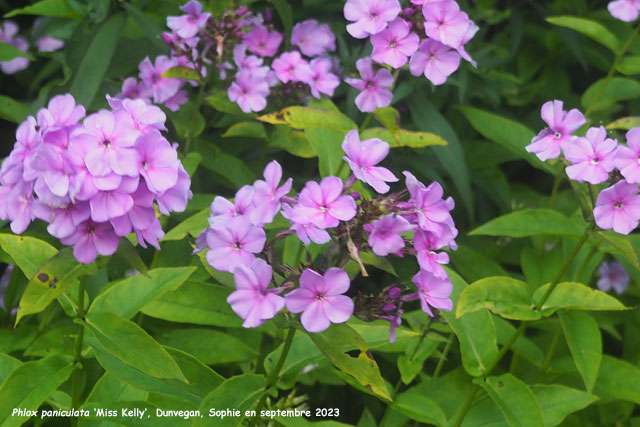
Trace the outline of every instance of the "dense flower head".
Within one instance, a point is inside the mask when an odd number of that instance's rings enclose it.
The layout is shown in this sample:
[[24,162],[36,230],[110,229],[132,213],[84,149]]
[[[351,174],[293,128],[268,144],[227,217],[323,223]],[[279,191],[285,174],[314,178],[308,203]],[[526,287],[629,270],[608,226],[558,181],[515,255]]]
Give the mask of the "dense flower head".
[[59,95],[51,99],[47,107],[40,110],[36,119],[30,116],[18,127],[14,149],[0,167],[0,205],[7,207],[0,210],[0,218],[11,220],[11,230],[21,234],[36,217],[48,223],[47,230],[65,244],[73,245],[76,258],[84,264],[93,261],[99,255],[110,255],[117,249],[119,237],[135,232],[140,244],[145,247],[147,243],[159,248],[159,240],[164,234],[154,210],[155,202],[164,214],[174,211],[183,211],[191,195],[189,178],[177,157],[176,150],[162,135],[158,129],[164,129],[164,114],[155,107],[128,101],[119,102],[110,110],[102,110],[85,117],[85,109],[70,95]]

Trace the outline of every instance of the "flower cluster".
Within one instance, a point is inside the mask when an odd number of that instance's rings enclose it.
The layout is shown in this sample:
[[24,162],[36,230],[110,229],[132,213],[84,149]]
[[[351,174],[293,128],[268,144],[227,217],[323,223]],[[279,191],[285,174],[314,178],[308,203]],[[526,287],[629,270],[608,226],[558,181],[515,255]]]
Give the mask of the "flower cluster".
[[603,229],[611,229],[622,234],[627,234],[637,227],[640,221],[640,195],[637,187],[640,182],[640,128],[631,129],[626,135],[626,145],[619,144],[616,140],[607,137],[607,130],[602,126],[589,128],[583,136],[573,135],[586,121],[584,115],[576,109],[564,111],[562,101],[554,100],[542,105],[541,116],[548,126],[532,139],[526,150],[537,155],[540,160],[554,159],[563,154],[567,163],[566,172],[570,179],[595,185],[608,182],[612,185],[601,191],[595,201],[594,216],[596,224]]
[[477,32],[478,28],[460,8],[456,0],[439,0],[435,1],[411,0],[411,5],[403,10],[398,0],[348,0],[344,7],[344,17],[352,23],[347,25],[347,31],[354,37],[360,39],[369,38],[373,47],[371,57],[360,59],[356,65],[360,75],[360,79],[350,78],[346,79],[347,83],[361,91],[356,100],[357,107],[364,112],[371,112],[378,108],[388,106],[392,97],[390,89],[394,81],[389,71],[383,67],[374,73],[373,62],[388,65],[397,70],[408,63],[410,72],[415,76],[423,75],[435,85],[443,84],[450,75],[458,69],[461,57],[475,65],[466,51],[464,46]]
[[640,11],[640,0],[617,0],[611,1],[608,5],[608,9],[612,16],[620,20],[627,22],[633,21],[637,19]]
[[[402,303],[419,299],[425,312],[433,316],[432,308],[450,310],[452,285],[443,266],[450,261],[445,249],[456,249],[455,239],[457,232],[450,212],[455,206],[452,198],[443,199],[443,188],[436,182],[426,186],[405,170],[406,190],[391,194],[388,183],[399,181],[392,172],[379,164],[389,153],[389,144],[376,138],[361,141],[357,130],[346,134],[342,147],[352,174],[346,182],[336,176],[327,176],[319,182],[309,180],[296,196],[289,196],[293,182],[290,178],[281,185],[282,169],[276,161],[269,162],[264,172],[264,180],[258,180],[251,186],[243,186],[231,201],[219,196],[212,201],[209,225],[196,240],[197,251],[209,248],[205,258],[214,269],[234,274],[237,290],[227,299],[234,311],[245,320],[244,327],[257,327],[285,307],[292,313],[302,313],[301,322],[308,331],[317,332],[324,330],[332,323],[345,322],[353,313],[366,320],[383,319],[390,321],[392,332],[401,323]],[[420,269],[412,279],[418,290],[404,295],[401,286],[393,285],[384,289],[376,296],[356,294],[356,303],[344,293],[353,292],[348,274],[342,268],[351,258],[359,263],[365,276],[366,270],[359,257],[360,252],[369,252],[382,257],[391,255],[402,257],[406,254],[416,256]],[[280,264],[273,253],[275,242],[294,233],[304,245],[329,243],[335,256],[326,256],[314,263],[309,257],[301,270],[294,266]],[[272,222],[278,213],[290,222],[290,228],[277,234],[268,242],[264,226]],[[350,189],[357,180],[370,185],[380,196],[368,199]],[[269,287],[274,278],[273,269],[278,270],[277,287]],[[407,194],[408,200],[401,200]]]
[[[26,38],[18,35],[19,27],[16,23],[10,20],[5,20],[0,23],[0,42],[11,45],[26,53],[29,48],[29,43]],[[13,74],[28,67],[30,60],[25,57],[17,57],[10,60],[0,62],[0,70],[5,74]],[[39,38],[35,43],[39,52],[52,52],[64,47],[64,41],[46,35]],[[34,24],[34,31],[39,24],[38,20]]]
[[76,104],[74,98],[69,94],[53,97],[47,107],[40,110],[35,118],[31,116],[17,128],[15,147],[0,167],[0,218],[11,220],[11,230],[20,235],[35,218],[48,222],[47,232],[61,240],[63,244],[73,245],[76,258],[85,264],[93,261],[99,255],[111,255],[117,250],[119,237],[135,232],[140,245],[146,248],[146,242],[159,249],[158,241],[164,234],[154,208],[166,215],[171,211],[183,211],[191,195],[189,177],[178,158],[176,150],[159,132],[165,129],[165,114],[157,107],[149,105],[141,100],[110,100],[112,110],[102,110],[85,117],[85,107]]

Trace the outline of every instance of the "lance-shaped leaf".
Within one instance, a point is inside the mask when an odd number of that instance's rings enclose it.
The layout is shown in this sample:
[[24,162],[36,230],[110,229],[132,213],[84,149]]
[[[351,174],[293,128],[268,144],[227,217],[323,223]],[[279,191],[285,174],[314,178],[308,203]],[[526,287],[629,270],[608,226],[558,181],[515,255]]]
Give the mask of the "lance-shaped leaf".
[[399,394],[395,400],[391,407],[414,420],[428,424],[434,424],[438,426],[446,426],[447,422],[445,413],[436,402],[425,396],[420,390],[410,389],[405,392]]
[[51,16],[54,17],[77,19],[81,17],[69,4],[67,0],[42,0],[20,9],[15,9],[4,15],[7,18],[22,14],[29,15]]
[[23,104],[9,97],[0,94],[0,118],[16,123],[21,123],[26,117],[28,113],[27,107]]
[[575,311],[566,311],[561,310],[558,313],[566,341],[568,345],[575,364],[582,377],[588,392],[592,391],[598,375],[602,354],[602,340],[599,328],[597,322],[589,315],[583,312]]
[[571,219],[556,211],[545,209],[526,209],[504,215],[494,219],[473,230],[468,234],[473,235],[508,236],[511,237],[524,237],[536,235],[557,235],[564,236],[579,237],[583,234],[584,226],[578,221]]
[[197,71],[192,68],[184,66],[175,66],[167,70],[162,73],[162,77],[167,78],[174,78],[184,80],[196,81],[200,81],[200,76]]
[[[542,307],[539,308],[544,316],[548,316],[560,309],[587,310],[594,310],[598,311],[609,310],[627,310],[628,308],[615,298],[599,290],[595,290],[580,283],[572,282],[563,282],[558,284]],[[550,284],[546,284],[535,291],[532,299],[534,304],[538,304],[549,288]]]
[[550,385],[536,385],[531,388],[542,410],[546,426],[551,427],[561,424],[567,415],[582,409],[597,401],[598,397],[580,390],[571,388],[558,384]]
[[[242,417],[227,417],[216,420],[216,426],[239,426],[244,416],[245,411],[252,408],[260,397],[263,392],[266,385],[266,380],[263,375],[249,374],[244,374],[227,379],[204,398],[199,408],[201,414],[208,414],[210,409],[219,409],[232,408],[240,411]],[[207,426],[211,425],[210,419],[206,418],[200,418],[195,421],[194,426]]]
[[640,117],[636,116],[630,117],[624,117],[616,120],[606,125],[606,129],[629,130],[633,128],[640,126]]
[[0,42],[0,61],[7,61],[13,59],[17,57],[22,57],[27,58],[31,60],[35,60],[35,58],[27,52],[23,51],[12,45],[6,43]]
[[312,107],[293,106],[284,109],[278,112],[260,116],[257,119],[267,123],[285,125],[297,129],[310,129],[319,128],[330,129],[339,132],[345,133],[353,129],[358,129],[353,121],[342,113],[335,111]]
[[445,146],[449,144],[440,136],[433,133],[427,132],[410,131],[403,129],[399,129],[394,135],[386,129],[377,127],[379,128],[369,128],[362,132],[360,136],[362,140],[373,138],[378,138],[383,140],[389,144],[390,148],[420,148],[432,146]]
[[475,282],[465,288],[459,298],[456,311],[456,318],[459,318],[470,312],[474,312],[484,308],[489,309],[491,312],[507,319],[520,320],[535,320],[540,318],[540,313],[534,310],[531,303],[531,296],[529,288],[527,284],[518,280],[508,277],[489,277]]
[[609,31],[606,27],[598,22],[584,18],[573,16],[553,16],[546,19],[549,23],[574,30],[594,40],[608,48],[616,54],[621,44],[614,34]]
[[594,389],[594,393],[605,398],[619,399],[628,401],[640,405],[640,389],[637,384],[640,384],[640,369],[626,361],[615,358],[607,355],[603,355],[600,366],[599,374]]

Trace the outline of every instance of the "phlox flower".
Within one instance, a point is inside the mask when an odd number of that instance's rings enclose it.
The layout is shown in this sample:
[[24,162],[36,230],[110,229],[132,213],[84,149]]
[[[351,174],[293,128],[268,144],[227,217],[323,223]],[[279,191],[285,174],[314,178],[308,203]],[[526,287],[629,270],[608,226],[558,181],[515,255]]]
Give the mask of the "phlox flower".
[[393,20],[397,17],[401,10],[398,0],[347,0],[343,10],[345,19],[353,23],[347,25],[347,30],[352,37],[360,39],[365,38],[370,35],[378,33],[386,28],[388,22]]
[[569,178],[581,182],[588,182],[592,184],[597,184],[607,181],[609,174],[615,167],[614,162],[616,155],[617,142],[607,137],[606,129],[602,126],[598,128],[593,127],[589,129],[584,137],[579,137],[564,145],[564,152],[565,158],[572,164],[566,168],[566,172]]
[[76,125],[85,115],[85,108],[81,105],[76,105],[75,100],[70,94],[54,96],[48,103],[47,108],[43,108],[38,111],[37,116],[38,125],[43,131],[55,127]]
[[609,3],[607,7],[612,16],[618,19],[627,22],[635,21],[638,17],[640,8],[640,0],[616,0]]
[[611,229],[620,234],[628,234],[637,227],[640,220],[640,195],[638,195],[638,188],[636,184],[630,184],[624,181],[621,181],[616,184],[600,192],[597,198],[594,210],[594,216],[596,224],[601,228],[606,230]]
[[185,39],[193,37],[204,27],[211,15],[208,13],[202,13],[202,6],[197,0],[191,0],[180,8],[188,14],[180,16],[171,16],[167,17],[167,26],[173,30],[176,34]]
[[339,268],[333,267],[326,271],[324,276],[310,269],[305,269],[300,278],[300,288],[294,290],[285,296],[285,303],[288,310],[293,313],[302,313],[300,320],[305,329],[310,332],[321,332],[327,329],[331,323],[344,323],[353,315],[354,305],[352,299],[342,294],[349,290],[350,284],[349,277],[345,271]]
[[460,56],[457,51],[441,43],[431,39],[427,39],[420,44],[420,48],[415,52],[411,58],[409,67],[412,75],[417,76],[422,74],[435,85],[443,84],[450,75],[457,70],[460,64]]
[[439,248],[436,236],[430,233],[419,230],[414,234],[414,247],[416,251],[418,263],[422,269],[431,273],[436,277],[441,278],[447,277],[442,264],[449,264],[449,257],[447,253],[443,252],[440,253],[436,252]]
[[311,212],[307,209],[301,206],[291,207],[290,205],[284,204],[282,211],[282,216],[291,222],[291,230],[295,231],[298,237],[305,245],[309,245],[311,241],[318,244],[323,244],[328,242],[332,239],[327,231],[318,227],[311,222]]
[[263,229],[252,225],[248,219],[244,218],[236,218],[214,226],[207,230],[206,237],[207,244],[210,249],[207,253],[207,260],[211,266],[218,270],[228,272],[232,272],[240,265],[249,266],[255,258],[255,254],[262,251],[266,240],[266,236]]
[[447,277],[441,278],[437,277],[428,271],[420,270],[411,280],[417,285],[418,289],[417,295],[420,300],[422,310],[432,317],[434,316],[431,308],[441,309],[447,311],[451,311],[453,307],[450,297],[453,289],[451,282]]
[[[26,39],[20,36],[17,36],[19,29],[18,25],[14,21],[6,20],[1,23],[0,30],[0,42],[12,45],[22,51],[27,52],[29,45]],[[0,70],[6,74],[13,74],[27,67],[30,61],[27,57],[17,57],[6,61],[0,62]]]
[[91,209],[91,220],[98,222],[104,222],[127,214],[134,204],[133,198],[131,194],[135,192],[139,183],[139,177],[123,177],[120,184],[116,189],[105,191],[98,191],[89,201]]
[[371,42],[373,46],[373,51],[371,56],[376,62],[388,64],[397,69],[406,64],[408,57],[414,54],[418,48],[419,42],[419,38],[417,34],[410,32],[410,25],[401,18],[397,18],[388,24],[387,28],[380,32],[371,36]]
[[541,109],[541,116],[548,126],[532,139],[530,144],[525,147],[526,152],[535,153],[538,158],[543,161],[555,158],[560,155],[562,147],[573,138],[572,134],[587,121],[584,116],[578,109],[573,109],[567,112],[563,110],[563,102],[558,100],[545,102]]
[[21,181],[10,187],[0,187],[0,205],[2,205],[0,212],[0,218],[5,219],[11,219],[10,226],[13,233],[20,234],[25,231],[29,225],[35,218],[32,208],[34,201],[33,194],[33,184]]
[[166,139],[157,130],[153,130],[144,135],[140,136],[135,143],[135,149],[137,152],[137,168],[140,174],[144,179],[150,191],[156,194],[160,194],[174,186],[177,183],[178,177],[179,162],[176,151]]
[[599,278],[597,282],[597,286],[601,291],[606,292],[613,288],[617,294],[622,294],[628,286],[630,279],[629,275],[621,264],[613,260],[609,262],[602,262],[598,269]]
[[360,111],[365,112],[372,112],[377,108],[381,108],[390,105],[393,97],[391,90],[394,80],[392,74],[386,69],[382,68],[374,73],[372,61],[370,57],[359,59],[356,63],[356,67],[360,74],[361,79],[351,78],[345,78],[345,82],[362,92],[355,98],[355,102]]
[[270,92],[268,82],[263,78],[255,75],[250,71],[244,70],[237,73],[235,81],[232,83],[227,92],[230,100],[237,103],[243,112],[247,113],[261,111],[266,107],[267,103],[266,98]]
[[376,219],[372,223],[365,226],[365,230],[370,232],[368,243],[374,253],[379,256],[383,256],[400,251],[405,245],[404,240],[401,234],[411,231],[414,227],[405,219],[399,216],[393,214],[389,214]]
[[300,68],[309,66],[308,62],[302,58],[299,52],[295,51],[285,52],[273,61],[272,67],[279,80],[283,83],[287,83],[290,81],[295,82],[299,80],[296,74],[300,74]]
[[619,146],[615,156],[614,163],[627,182],[634,184],[640,183],[640,128],[636,127],[627,132],[626,137],[627,146]]
[[319,185],[316,181],[308,181],[299,195],[299,204],[306,209],[310,221],[318,227],[324,229],[338,226],[340,221],[347,221],[353,218],[356,214],[356,204],[353,198],[347,195],[342,195],[343,187],[343,181],[339,178],[334,176],[330,176],[323,179]]
[[393,173],[386,168],[376,165],[380,162],[388,155],[389,149],[389,144],[377,138],[373,138],[360,141],[357,129],[347,133],[342,144],[343,151],[348,155],[342,158],[347,162],[356,178],[371,185],[377,192],[383,194],[388,192],[390,188],[385,182],[395,182],[399,180]]
[[166,71],[177,65],[175,59],[162,55],[156,57],[153,64],[147,56],[139,65],[139,77],[142,82],[149,90],[154,102],[157,104],[163,103],[175,95],[184,83],[180,79],[162,77],[162,74]]
[[291,37],[291,44],[298,47],[303,54],[309,57],[313,57],[323,55],[329,51],[334,51],[336,47],[335,44],[336,39],[335,36],[327,24],[319,24],[315,19],[309,19],[304,21],[299,22],[293,27]]
[[252,30],[245,34],[243,38],[243,42],[251,52],[259,56],[268,57],[274,56],[283,39],[282,34],[274,30],[270,31],[260,24],[254,26]]
[[163,215],[169,215],[171,211],[176,212],[183,212],[186,208],[188,201],[192,198],[193,194],[190,188],[191,181],[189,175],[186,171],[181,163],[180,163],[178,171],[178,179],[175,186],[165,191],[156,198],[158,209]]
[[98,254],[105,256],[113,255],[117,249],[119,239],[110,223],[106,222],[96,222],[88,219],[77,226],[73,234],[65,238],[61,239],[62,243],[68,245],[73,245],[73,253],[77,260],[83,263],[89,263],[95,260]]
[[210,225],[212,225],[232,219],[232,218],[243,217],[250,219],[249,215],[253,209],[253,203],[252,203],[254,192],[253,186],[245,185],[236,192],[233,203],[222,196],[216,196],[213,201],[210,207],[211,216],[209,220]]
[[253,327],[257,327],[263,324],[265,320],[273,318],[285,305],[285,301],[283,297],[276,294],[280,292],[278,289],[268,289],[270,283],[272,278],[272,268],[264,260],[257,258],[248,266],[240,265],[233,271],[236,286],[236,290],[228,296],[227,300],[234,312],[244,319],[243,326],[247,328]]
[[53,52],[58,50],[65,46],[65,41],[50,36],[44,35],[46,36],[41,37],[36,41],[36,45],[39,52]]
[[462,44],[471,22],[466,14],[460,10],[458,3],[454,0],[441,0],[439,1],[430,1],[425,3],[422,10],[425,20],[425,31],[427,36],[446,45],[455,49]]
[[321,97],[321,93],[329,96],[333,96],[334,90],[340,83],[339,78],[331,72],[332,64],[330,60],[326,58],[315,58],[310,62],[308,67],[298,67],[295,71],[295,75],[298,80],[308,84],[314,97],[319,99]]
[[287,179],[282,186],[279,186],[282,178],[282,168],[278,162],[274,160],[266,166],[263,175],[265,180],[256,180],[253,185],[254,192],[252,201],[254,209],[250,213],[251,221],[256,225],[261,225],[271,223],[281,207],[280,201],[282,197],[290,192],[292,185],[292,178]]

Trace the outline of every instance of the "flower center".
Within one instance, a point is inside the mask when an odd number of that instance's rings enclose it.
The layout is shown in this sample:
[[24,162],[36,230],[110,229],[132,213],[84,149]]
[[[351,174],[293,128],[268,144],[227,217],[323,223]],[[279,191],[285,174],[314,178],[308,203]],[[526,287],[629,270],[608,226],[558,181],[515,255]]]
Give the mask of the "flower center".
[[617,209],[619,209],[623,207],[623,203],[620,201],[618,201],[614,203],[614,207]]
[[317,293],[315,297],[316,299],[321,301],[325,299],[325,295],[322,293]]
[[148,161],[145,160],[142,164],[142,166],[144,170],[148,170],[149,166],[149,165]]
[[[371,89],[375,88],[375,84],[374,81],[371,80],[366,83],[366,87],[367,89]],[[640,163],[640,158],[639,161]]]
[[86,232],[88,234],[94,234],[95,230],[94,226],[93,225],[89,225],[88,227],[87,225]]
[[599,164],[600,160],[598,157],[594,157],[590,162],[590,164],[594,166]]
[[322,213],[326,213],[328,210],[329,209],[325,206],[320,206],[320,208],[319,208]]
[[554,133],[554,137],[555,139],[559,139],[563,136],[562,135],[560,132],[556,131]]
[[392,40],[389,45],[392,49],[396,48],[397,44],[397,41],[396,40]]
[[375,21],[376,20],[377,20],[379,16],[377,12],[375,11],[371,11],[369,17],[370,15],[370,19]]
[[238,242],[234,242],[233,244],[233,248],[237,250],[242,250],[243,247],[242,243]]
[[107,139],[103,141],[103,146],[108,149],[109,148],[111,147],[112,142],[109,140]]

